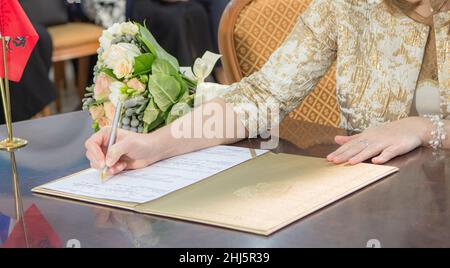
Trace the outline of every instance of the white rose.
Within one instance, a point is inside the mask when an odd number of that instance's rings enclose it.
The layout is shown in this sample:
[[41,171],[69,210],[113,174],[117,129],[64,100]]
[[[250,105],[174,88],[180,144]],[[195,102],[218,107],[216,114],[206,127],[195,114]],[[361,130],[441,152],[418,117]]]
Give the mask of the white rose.
[[138,47],[132,44],[126,43],[119,43],[111,46],[108,50],[104,52],[103,57],[101,58],[105,65],[109,68],[113,70],[116,76],[120,79],[129,76],[133,72],[135,60],[135,57],[140,55],[141,53]]
[[121,96],[121,89],[125,87],[125,84],[124,84],[120,82],[116,81],[112,83],[111,84],[109,88],[110,92],[109,99],[114,105],[116,108]]
[[113,35],[109,33],[109,32],[105,30],[99,40],[100,46],[102,48],[105,50],[109,49],[110,46],[113,39]]
[[125,77],[128,77],[133,71],[133,63],[127,60],[122,60],[116,64],[113,70],[113,72],[117,78],[121,79]]
[[100,53],[98,57],[99,61],[101,61],[102,65],[105,62],[108,57],[109,53],[111,49],[111,47],[109,47],[104,49],[102,50],[104,51],[100,51],[103,53]]
[[122,35],[130,35],[134,36],[138,33],[139,29],[138,26],[131,22],[125,22],[127,23],[123,23],[122,22],[120,31]]
[[112,26],[107,29],[107,32],[114,36],[114,35],[118,36],[121,35],[121,27],[120,23],[114,23]]

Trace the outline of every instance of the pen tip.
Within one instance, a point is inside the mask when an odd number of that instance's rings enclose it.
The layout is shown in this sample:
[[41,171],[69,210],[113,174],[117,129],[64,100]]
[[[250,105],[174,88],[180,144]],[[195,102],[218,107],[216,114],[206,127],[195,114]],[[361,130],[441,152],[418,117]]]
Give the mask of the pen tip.
[[103,170],[101,174],[101,178],[102,182],[106,182],[108,180],[110,176],[107,170]]

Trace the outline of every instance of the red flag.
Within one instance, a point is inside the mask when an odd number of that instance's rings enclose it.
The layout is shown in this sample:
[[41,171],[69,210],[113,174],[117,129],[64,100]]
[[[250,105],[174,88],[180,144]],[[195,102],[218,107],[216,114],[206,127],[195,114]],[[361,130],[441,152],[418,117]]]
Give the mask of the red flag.
[[24,214],[22,218],[17,222],[7,240],[2,247],[6,248],[60,248],[63,246],[59,236],[45,218],[39,210],[36,205],[33,204]]
[[[9,80],[19,82],[23,73],[24,69],[34,47],[38,41],[39,37],[25,13],[17,0],[0,0],[0,32],[1,36],[7,37],[7,59]],[[0,77],[4,78],[3,51],[4,50],[0,49]]]

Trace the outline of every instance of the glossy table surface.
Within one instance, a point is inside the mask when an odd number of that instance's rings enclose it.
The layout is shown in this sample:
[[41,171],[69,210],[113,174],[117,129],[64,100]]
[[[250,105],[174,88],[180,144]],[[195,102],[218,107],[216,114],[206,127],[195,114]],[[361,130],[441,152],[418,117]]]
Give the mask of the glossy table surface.
[[[92,132],[90,119],[85,112],[77,112],[31,121],[20,122],[14,125],[15,136],[27,139],[30,145],[15,153],[20,193],[14,190],[11,155],[0,151],[0,246],[37,247],[60,247],[70,246],[93,247],[303,247],[366,247],[369,240],[375,239],[384,247],[450,247],[450,153],[446,152],[436,155],[429,149],[421,148],[388,163],[401,168],[399,172],[345,198],[291,225],[268,237],[259,236],[231,230],[165,218],[137,214],[126,211],[96,206],[31,194],[32,188],[53,180],[79,171],[89,167],[83,144]],[[286,119],[281,126],[279,146],[273,151],[320,157],[324,157],[336,148],[332,138],[337,134],[346,134],[343,130]],[[260,140],[243,141],[238,145],[257,148]],[[0,125],[0,137],[5,137],[6,129]],[[24,211],[23,222],[13,220]]]

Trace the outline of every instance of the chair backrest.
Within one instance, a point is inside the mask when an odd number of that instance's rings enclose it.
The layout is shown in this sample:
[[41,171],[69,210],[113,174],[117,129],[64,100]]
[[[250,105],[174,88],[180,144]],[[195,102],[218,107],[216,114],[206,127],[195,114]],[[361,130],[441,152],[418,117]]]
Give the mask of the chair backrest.
[[[244,77],[248,76],[257,71],[265,64],[272,53],[281,45],[293,28],[300,14],[306,10],[311,0],[231,0],[221,20],[219,42],[224,68],[230,83],[238,82]],[[336,77],[335,64],[320,82],[314,91],[309,94],[298,108],[289,115],[292,118],[325,125],[339,126],[340,114],[336,97]]]

